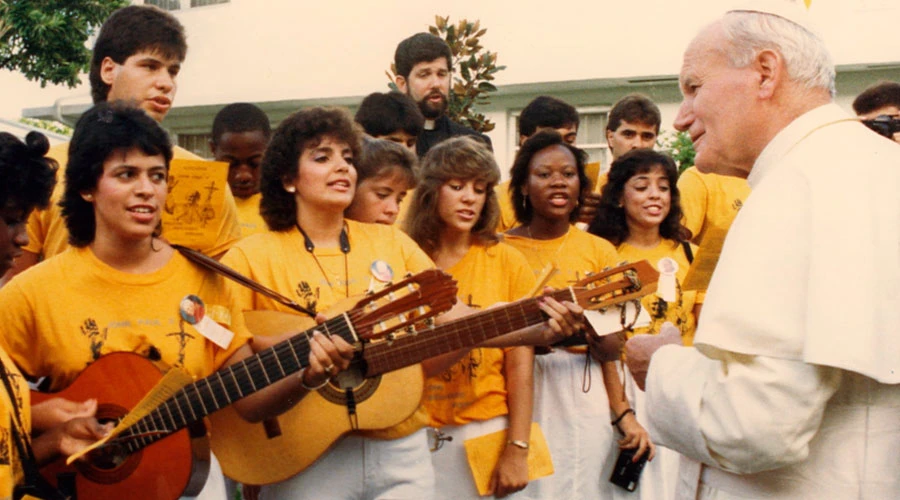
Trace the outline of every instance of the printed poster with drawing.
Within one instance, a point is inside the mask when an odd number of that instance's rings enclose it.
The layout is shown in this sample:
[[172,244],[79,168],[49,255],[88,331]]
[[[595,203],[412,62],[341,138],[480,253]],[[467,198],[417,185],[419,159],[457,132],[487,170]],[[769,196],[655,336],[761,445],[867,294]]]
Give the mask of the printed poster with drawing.
[[202,160],[172,159],[170,166],[168,184],[168,194],[162,217],[165,238],[171,243],[178,244],[191,248],[209,248],[214,246],[222,221],[227,183],[228,163]]

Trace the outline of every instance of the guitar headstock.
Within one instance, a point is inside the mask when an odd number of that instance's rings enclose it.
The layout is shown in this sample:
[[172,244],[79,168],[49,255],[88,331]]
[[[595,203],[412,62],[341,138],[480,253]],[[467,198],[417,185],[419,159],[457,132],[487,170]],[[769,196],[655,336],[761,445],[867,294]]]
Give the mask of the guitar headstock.
[[645,259],[632,263],[627,263],[600,273],[589,276],[577,282],[570,287],[580,305],[586,309],[602,309],[648,295],[656,291],[659,274]]
[[418,324],[449,310],[456,302],[457,290],[456,281],[449,275],[437,269],[430,269],[408,277],[401,281],[364,298],[351,310],[347,312],[359,339],[370,339],[384,337],[401,330],[412,330]]

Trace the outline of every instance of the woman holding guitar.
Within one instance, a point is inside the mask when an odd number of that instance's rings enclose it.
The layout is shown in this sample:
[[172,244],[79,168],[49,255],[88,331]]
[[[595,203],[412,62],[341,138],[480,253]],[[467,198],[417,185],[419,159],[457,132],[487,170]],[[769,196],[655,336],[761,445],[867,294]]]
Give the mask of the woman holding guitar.
[[[612,421],[626,434],[619,444],[623,448],[638,448],[637,456],[654,452],[647,433],[637,422],[628,406],[614,361],[593,364],[585,349],[578,347],[556,349],[548,354],[535,356],[535,419],[545,432],[554,464],[554,474],[535,483],[530,494],[537,498],[612,498],[616,488],[605,480],[610,475],[615,460]],[[558,287],[615,265],[619,259],[612,244],[573,227],[587,182],[584,171],[585,153],[566,143],[556,131],[541,131],[530,138],[521,146],[511,169],[510,193],[519,225],[506,233],[506,241],[524,254],[535,275],[557,270],[547,284]],[[592,383],[602,382],[605,390],[592,389]]]
[[[376,290],[406,275],[435,267],[432,261],[406,234],[389,225],[360,223],[345,219],[344,212],[354,198],[357,176],[353,161],[358,157],[362,133],[345,110],[315,107],[294,113],[283,121],[273,135],[262,164],[261,213],[270,230],[241,240],[222,261],[248,277],[288,297],[319,314],[345,299]],[[433,497],[434,480],[426,434],[427,414],[420,408],[406,420],[390,428],[377,431],[354,432],[340,440],[308,468],[286,480],[263,487],[260,499],[319,498],[382,498],[417,499]],[[538,338],[550,330],[567,335],[580,320],[578,306],[547,300],[541,307],[552,319],[545,325],[531,329]],[[246,289],[235,291],[241,308],[289,311],[279,303]],[[323,387],[329,380],[323,377],[305,383],[311,390]],[[337,376],[343,366],[324,366],[329,376]],[[458,317],[463,313],[459,304],[445,316]],[[267,443],[245,443],[249,447],[265,447]]]
[[[425,250],[438,266],[457,279],[460,299],[470,307],[481,309],[499,302],[511,302],[525,297],[534,287],[535,281],[527,262],[520,252],[502,242],[495,232],[499,218],[499,206],[493,190],[501,175],[492,154],[483,143],[467,137],[457,137],[445,141],[430,149],[421,166],[421,181],[416,190],[406,222],[406,231]],[[507,349],[481,347],[471,350],[454,363],[459,356],[448,357],[443,364],[434,367],[426,383],[425,406],[429,413],[432,426],[438,428],[441,447],[431,454],[437,475],[436,499],[478,498],[478,494],[466,456],[464,441],[507,428],[507,443],[493,472],[491,494],[499,498],[525,488],[528,483],[527,455],[530,438],[533,388],[533,348],[521,346]]]
[[[696,291],[682,291],[681,286],[697,248],[686,241],[686,232],[680,222],[682,218],[677,183],[678,176],[675,164],[669,156],[649,149],[638,149],[629,152],[613,162],[608,175],[608,182],[603,188],[597,214],[588,231],[604,238],[616,246],[621,259],[631,262],[647,259],[662,274],[656,293],[645,296],[642,300],[642,307],[649,314],[650,323],[637,328],[627,334],[659,334],[664,322],[672,323],[680,332],[684,345],[691,345],[696,323],[696,311],[700,306]],[[678,475],[678,453],[661,447],[658,457],[644,469],[640,492],[641,499],[673,499]],[[626,394],[638,413],[639,422],[646,416],[643,391],[638,390],[626,369]]]
[[[51,391],[68,386],[83,370],[106,354],[124,351],[139,353],[200,378],[252,354],[242,316],[224,285],[221,277],[188,261],[158,236],[167,194],[167,173],[173,150],[166,132],[140,109],[103,103],[84,113],[76,126],[70,146],[62,207],[73,248],[22,273],[0,290],[0,313],[10,356],[26,375],[49,378]],[[236,410],[256,419],[280,410],[284,401],[303,391],[300,377],[291,377],[235,403]],[[348,365],[332,341],[317,336],[311,340],[310,368],[301,374],[307,382],[321,377],[323,364]],[[154,498],[177,498],[185,485],[168,485],[163,477],[148,478],[143,493]],[[222,490],[220,473],[216,484],[208,483],[210,488]],[[115,386],[118,380],[104,382]]]

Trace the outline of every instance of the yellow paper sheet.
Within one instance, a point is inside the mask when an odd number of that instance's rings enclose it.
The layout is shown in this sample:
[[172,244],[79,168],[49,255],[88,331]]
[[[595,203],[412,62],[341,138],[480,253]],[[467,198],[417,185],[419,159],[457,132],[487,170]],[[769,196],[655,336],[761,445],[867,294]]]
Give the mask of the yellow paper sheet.
[[683,285],[683,290],[696,290],[705,291],[708,287],[713,273],[715,269],[721,253],[727,233],[727,229],[713,227],[708,229],[702,241],[686,276]]
[[[467,440],[464,444],[468,460],[479,494],[483,496],[488,494],[488,488],[492,474],[506,445],[507,437],[506,429]],[[554,470],[547,442],[539,425],[533,422],[531,427],[530,444],[527,461],[529,482],[553,474]]]
[[165,236],[169,242],[193,248],[208,248],[214,246],[224,214],[225,191],[227,187],[228,163],[201,160],[173,159],[170,165],[168,184],[169,191],[163,213],[162,220]]
[[184,387],[193,381],[190,375],[178,368],[173,368],[168,371],[157,384],[120,422],[107,436],[79,452],[68,457],[67,464],[71,464],[76,460],[113,439],[158,407]]

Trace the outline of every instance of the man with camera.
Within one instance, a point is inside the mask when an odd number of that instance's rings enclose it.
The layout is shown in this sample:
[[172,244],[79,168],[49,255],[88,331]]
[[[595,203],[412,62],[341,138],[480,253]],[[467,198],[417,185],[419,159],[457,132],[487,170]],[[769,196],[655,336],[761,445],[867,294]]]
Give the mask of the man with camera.
[[885,81],[870,87],[860,94],[853,102],[853,109],[862,120],[865,125],[881,135],[900,143],[900,83]]

